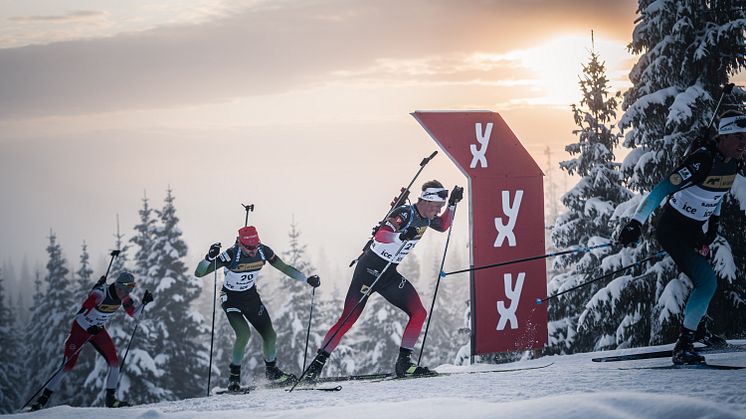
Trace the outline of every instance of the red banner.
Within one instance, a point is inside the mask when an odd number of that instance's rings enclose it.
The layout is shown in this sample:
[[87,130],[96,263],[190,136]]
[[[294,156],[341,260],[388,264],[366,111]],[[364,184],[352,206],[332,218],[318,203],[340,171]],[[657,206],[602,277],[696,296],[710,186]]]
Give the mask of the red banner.
[[[543,173],[498,113],[487,111],[417,111],[412,114],[466,176],[469,182],[471,265],[475,267],[545,254],[544,221]],[[546,305],[535,305],[535,298],[546,296],[546,261],[543,259],[471,272],[472,354],[483,354],[545,347],[548,338]]]

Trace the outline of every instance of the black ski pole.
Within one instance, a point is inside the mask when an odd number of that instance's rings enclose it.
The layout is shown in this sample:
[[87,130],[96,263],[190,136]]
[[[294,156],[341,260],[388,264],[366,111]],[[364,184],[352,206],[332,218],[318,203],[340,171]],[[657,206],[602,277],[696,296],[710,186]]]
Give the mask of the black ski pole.
[[[320,350],[320,351],[324,351],[329,344],[339,332],[355,311],[369,296],[377,283],[392,263],[392,260],[396,259],[404,247],[408,244],[409,240],[405,240],[385,266],[378,274],[376,278],[364,293],[352,309],[344,318],[334,332]],[[288,392],[292,392],[295,388],[302,380],[306,375],[311,366],[309,364],[308,368],[304,369],[301,375],[298,379],[288,391]]]
[[647,262],[663,258],[667,253],[664,251],[660,251],[653,255],[631,264],[622,267],[614,271],[600,276],[581,284],[551,296],[544,298],[537,298],[535,301],[537,305],[543,304],[542,303],[556,298],[561,295],[565,294],[598,281],[612,276],[625,271],[628,269],[641,265]]
[[304,354],[303,361],[302,370],[305,370],[306,366],[307,356],[307,352],[310,336],[310,330],[312,322],[314,303],[315,292],[316,288],[312,288],[312,293],[310,305],[309,322],[308,320],[307,335],[304,350]]
[[[437,155],[438,151],[434,151],[430,156],[424,158],[420,163],[420,168],[407,186],[406,188],[402,188],[399,195],[391,204],[391,206],[382,220],[378,222],[372,233],[373,237],[378,230],[386,221],[393,210],[394,210],[405,202],[409,195],[409,190],[426,165]],[[361,254],[350,263],[348,267],[352,267],[362,255],[374,239],[371,237],[363,247]]]
[[461,273],[468,272],[514,264],[553,257],[569,254],[585,253],[594,249],[612,246],[614,243],[606,243],[587,247],[579,247],[563,251],[550,253],[542,255],[518,259],[498,263],[475,267],[454,271],[441,273],[441,276],[446,276]]
[[[45,382],[26,402],[18,411],[19,412],[28,406],[31,402],[49,383],[64,367],[69,361],[69,359],[63,356],[63,361],[61,366],[51,374],[51,375]],[[90,340],[94,335],[90,335],[76,350],[71,356],[70,359],[74,358]]]
[[[211,370],[213,355],[214,333],[214,329],[216,306],[216,301],[217,297],[216,293],[217,275],[217,256],[214,261],[214,273],[213,296],[212,321],[211,328],[210,353],[209,357],[208,372],[207,390],[206,397],[210,397]],[[247,218],[248,216],[248,209],[247,211]]]
[[241,204],[243,207],[245,211],[245,226],[248,226],[249,214],[249,212],[253,212],[254,210],[254,204],[247,205],[243,204]]
[[119,374],[117,384],[117,388],[121,379],[123,370],[131,345],[133,341],[143,315],[144,315],[144,311],[147,304],[142,306],[141,312],[136,321],[135,326],[132,333],[121,361],[119,370]]
[[419,366],[423,355],[427,337],[430,323],[433,315],[433,311],[440,283],[441,275],[443,271],[445,261],[450,240],[452,230],[455,219],[456,209],[456,205],[454,205],[454,210],[452,216],[452,222],[450,227],[448,233],[444,249],[442,260],[440,265],[438,277],[436,280],[436,284],[429,312],[425,330],[423,337],[420,353],[418,358],[417,365]]

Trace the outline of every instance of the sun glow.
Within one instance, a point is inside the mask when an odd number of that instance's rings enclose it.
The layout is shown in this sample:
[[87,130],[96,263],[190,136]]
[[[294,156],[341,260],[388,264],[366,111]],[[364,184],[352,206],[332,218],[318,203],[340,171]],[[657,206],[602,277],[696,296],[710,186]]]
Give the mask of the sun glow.
[[[592,49],[589,37],[578,35],[560,35],[552,38],[536,47],[511,53],[520,64],[521,70],[527,72],[521,78],[533,78],[535,82],[530,91],[537,95],[522,99],[516,99],[516,104],[537,105],[566,107],[573,103],[579,102],[581,95],[578,84],[582,71],[582,66],[588,63]],[[627,78],[629,65],[624,63],[632,58],[626,51],[624,43],[614,40],[596,40],[594,49],[606,66],[606,74],[610,82],[610,89],[612,93],[629,85]]]

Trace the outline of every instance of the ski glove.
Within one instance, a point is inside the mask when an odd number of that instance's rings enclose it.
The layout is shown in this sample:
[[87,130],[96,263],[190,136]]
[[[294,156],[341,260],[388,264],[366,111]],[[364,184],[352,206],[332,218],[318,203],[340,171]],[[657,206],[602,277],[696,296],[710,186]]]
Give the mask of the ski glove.
[[320,279],[318,275],[312,275],[307,278],[306,282],[314,288],[316,288],[320,286]]
[[638,241],[641,235],[641,229],[642,225],[639,221],[632,219],[624,226],[620,233],[618,237],[618,242],[625,246],[629,246],[629,245]]
[[146,305],[154,300],[152,293],[150,293],[150,291],[146,289],[144,294],[142,298],[142,304],[145,305]]
[[87,333],[91,334],[92,335],[97,335],[103,328],[99,326],[93,325],[86,329]]
[[463,198],[463,187],[455,186],[452,191],[447,205],[451,206],[455,205],[460,202]]
[[414,239],[418,234],[418,229],[415,227],[409,227],[399,235],[400,240],[405,241]]
[[211,245],[206,256],[205,257],[206,260],[210,262],[214,261],[216,257],[220,254],[221,247],[221,243],[218,242]]

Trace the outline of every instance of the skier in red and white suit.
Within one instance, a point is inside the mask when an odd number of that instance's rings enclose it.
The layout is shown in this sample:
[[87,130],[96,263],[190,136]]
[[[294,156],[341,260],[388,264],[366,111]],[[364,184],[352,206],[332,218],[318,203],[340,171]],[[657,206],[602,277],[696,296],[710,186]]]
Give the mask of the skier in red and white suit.
[[106,383],[106,407],[121,407],[130,405],[125,401],[116,399],[115,394],[119,370],[119,361],[114,344],[111,337],[103,326],[107,320],[122,306],[127,314],[137,319],[146,305],[153,300],[152,294],[146,290],[142,298],[142,304],[136,308],[130,294],[131,290],[136,286],[133,275],[127,272],[122,272],[114,282],[107,286],[104,279],[92,289],[73,321],[70,333],[65,341],[63,366],[52,378],[46,386],[43,393],[31,406],[31,410],[37,410],[44,407],[52,393],[59,390],[62,381],[67,373],[72,370],[76,363],[82,346],[89,342],[107,361],[109,368]]

